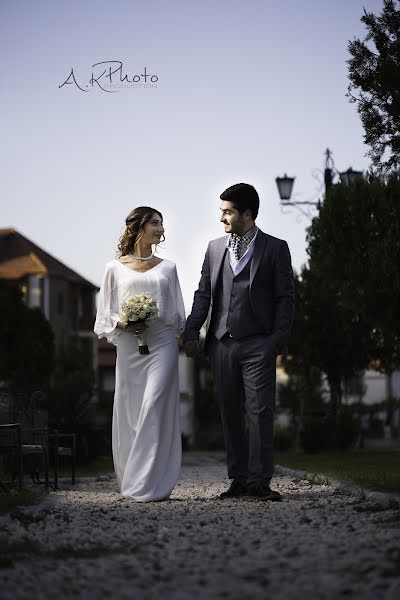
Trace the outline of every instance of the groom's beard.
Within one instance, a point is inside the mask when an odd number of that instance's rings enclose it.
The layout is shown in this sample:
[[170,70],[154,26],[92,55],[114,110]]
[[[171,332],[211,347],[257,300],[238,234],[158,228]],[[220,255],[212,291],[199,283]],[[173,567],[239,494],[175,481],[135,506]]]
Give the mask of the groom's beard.
[[225,232],[229,234],[235,233],[241,236],[243,235],[245,227],[244,228],[244,224],[242,221],[238,221],[234,223],[231,224],[223,221],[224,226],[225,228]]

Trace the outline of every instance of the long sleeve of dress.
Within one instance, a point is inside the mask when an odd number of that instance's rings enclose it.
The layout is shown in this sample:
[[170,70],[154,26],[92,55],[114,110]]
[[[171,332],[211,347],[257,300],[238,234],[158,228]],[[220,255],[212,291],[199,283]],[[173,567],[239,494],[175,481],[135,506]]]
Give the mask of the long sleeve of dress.
[[184,303],[179,280],[177,272],[176,266],[174,266],[173,273],[173,290],[174,298],[176,309],[176,335],[181,336],[185,328],[185,312]]
[[94,327],[94,331],[98,336],[99,339],[105,337],[109,343],[112,343],[116,346],[122,330],[116,327],[119,317],[119,312],[117,288],[115,284],[113,266],[107,263],[103,276],[99,293],[96,318]]

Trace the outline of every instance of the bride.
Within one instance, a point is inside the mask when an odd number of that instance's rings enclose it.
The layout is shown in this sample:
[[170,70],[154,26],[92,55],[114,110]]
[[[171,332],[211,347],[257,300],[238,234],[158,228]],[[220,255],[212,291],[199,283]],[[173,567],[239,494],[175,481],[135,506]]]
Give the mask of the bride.
[[[181,462],[181,445],[178,374],[178,343],[185,324],[184,306],[175,263],[155,257],[151,248],[164,239],[163,217],[159,211],[149,207],[137,207],[126,217],[126,228],[119,241],[117,258],[106,264],[99,294],[97,312],[94,330],[99,338],[106,337],[109,342],[117,346],[116,373],[112,428],[112,448],[115,471],[122,495],[140,502],[154,501],[168,498],[179,477]],[[157,301],[158,317],[147,322],[147,327],[140,323],[120,321],[119,312],[123,302],[131,296],[147,292]],[[149,349],[149,354],[139,354],[138,343],[139,334]]]

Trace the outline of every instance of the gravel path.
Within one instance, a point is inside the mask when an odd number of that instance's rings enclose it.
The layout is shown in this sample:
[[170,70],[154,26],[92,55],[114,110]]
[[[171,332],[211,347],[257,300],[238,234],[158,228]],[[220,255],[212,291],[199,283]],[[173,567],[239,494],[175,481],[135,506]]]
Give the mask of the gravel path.
[[314,484],[284,476],[276,476],[273,487],[284,495],[281,504],[247,499],[221,501],[216,497],[227,485],[225,465],[213,458],[188,456],[182,470],[182,476],[169,501],[143,504],[132,502],[120,496],[115,479],[83,481],[74,488],[54,493],[39,508],[19,511],[0,520],[0,595],[3,600],[66,598],[167,599],[186,600],[193,598],[250,599],[327,599],[348,598],[397,600],[400,596],[400,511],[384,509],[364,500],[342,495],[328,485]]

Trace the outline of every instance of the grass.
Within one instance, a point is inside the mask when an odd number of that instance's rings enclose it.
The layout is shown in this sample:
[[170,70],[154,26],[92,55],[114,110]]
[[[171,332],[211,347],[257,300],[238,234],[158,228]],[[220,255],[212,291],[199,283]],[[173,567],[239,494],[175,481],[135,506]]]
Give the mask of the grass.
[[[314,473],[324,474],[338,480],[355,482],[361,486],[372,490],[379,491],[400,493],[400,450],[382,451],[367,450],[311,454],[297,453],[291,450],[286,452],[276,452],[275,462],[281,465]],[[45,495],[44,490],[36,490],[28,489],[20,493],[14,491],[10,494],[0,493],[0,515],[11,511],[17,506],[34,504],[40,501]],[[77,477],[93,477],[114,472],[112,456],[102,456],[86,464],[77,466]],[[224,452],[191,451],[184,454],[184,460],[199,455],[212,455],[219,460],[226,461]],[[60,469],[59,477],[70,477],[71,472],[68,464]]]
[[333,452],[324,452],[317,454],[311,454],[297,453],[293,451],[283,452],[277,452],[275,458],[276,464],[313,473],[324,474],[338,480],[355,482],[361,486],[375,491],[392,492],[400,493],[400,451],[395,450],[389,451],[381,451],[361,450],[359,451]]
[[10,492],[0,492],[0,514],[5,514],[12,511],[17,507],[24,506],[30,506],[36,504],[45,498],[47,494],[42,490],[25,489],[20,492],[15,490],[10,490]]
[[[109,474],[114,472],[114,468],[113,461],[111,456],[100,456],[89,463],[77,465],[76,474],[77,478],[82,477],[94,477],[100,475]],[[70,461],[64,465],[60,466],[59,471],[59,477],[70,477],[71,475]]]
[[[316,473],[325,474],[339,480],[356,482],[363,487],[373,490],[400,493],[400,450],[385,451],[361,450],[359,451],[333,452],[325,452],[318,454],[305,454],[292,451],[276,453],[276,463],[289,467]],[[91,477],[115,472],[111,455],[98,458],[90,463],[77,466],[77,477]],[[214,455],[224,463],[225,457],[224,452],[214,453],[205,451],[191,451],[184,454],[184,457],[194,457],[198,455]],[[60,476],[69,477],[70,471],[64,467],[60,472]]]
[[[109,474],[114,472],[114,468],[113,461],[111,456],[101,456],[90,462],[77,465],[76,472],[76,477],[94,477],[98,475]],[[71,477],[71,462],[70,458],[60,457],[59,473],[59,477]],[[0,471],[0,479],[8,480],[10,476]],[[50,481],[52,481],[53,475],[53,467],[49,466],[49,475]],[[30,478],[25,472],[25,476],[28,480]],[[41,474],[41,475],[43,479],[43,474]]]
[[[33,488],[29,487],[25,488],[20,493],[15,487],[11,486],[9,492],[0,490],[0,515],[15,511],[16,507],[35,505],[48,496],[43,487],[36,486]],[[76,477],[94,477],[105,474],[113,473],[114,469],[111,455],[98,458],[87,464],[79,465],[77,468]],[[59,477],[71,477],[71,469],[68,463],[59,470]],[[0,479],[7,481],[10,477],[6,474],[0,472]],[[53,472],[51,467],[49,473],[50,483],[52,480]],[[29,486],[32,484],[27,476],[24,484],[29,480]]]

